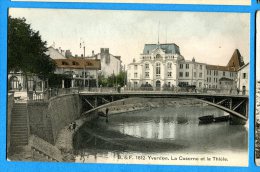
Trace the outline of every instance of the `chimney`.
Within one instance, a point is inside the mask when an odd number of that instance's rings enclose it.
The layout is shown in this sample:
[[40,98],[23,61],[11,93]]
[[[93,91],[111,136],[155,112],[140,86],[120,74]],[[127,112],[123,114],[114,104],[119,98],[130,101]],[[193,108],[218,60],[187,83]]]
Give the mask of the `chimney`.
[[92,50],[92,56],[94,56],[94,50]]
[[102,55],[104,52],[104,48],[101,48],[100,51]]

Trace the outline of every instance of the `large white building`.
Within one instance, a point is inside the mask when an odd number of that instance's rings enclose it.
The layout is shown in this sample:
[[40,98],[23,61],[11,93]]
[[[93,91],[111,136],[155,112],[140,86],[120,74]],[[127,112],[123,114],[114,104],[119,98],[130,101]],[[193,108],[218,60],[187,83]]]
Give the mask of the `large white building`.
[[134,61],[128,65],[128,70],[127,74],[128,78],[128,85],[135,88],[139,87],[143,84],[148,84],[157,89],[161,88],[165,84],[170,85],[176,85],[178,82],[178,70],[177,72],[179,62],[184,60],[183,56],[180,53],[179,47],[175,44],[145,44],[143,52],[140,56],[139,62]]
[[192,85],[199,89],[220,89],[228,91],[237,90],[237,73],[238,69],[244,65],[243,59],[238,50],[235,50],[230,60],[226,66],[209,65],[205,63],[196,62],[195,57],[191,60],[185,60],[183,56],[181,55],[179,47],[173,43],[169,43],[167,44],[145,44],[143,52],[140,56],[140,58],[137,62],[134,58],[133,62],[128,65],[127,75],[128,81],[128,87],[135,88],[139,88],[144,85],[153,87],[153,90],[161,90],[167,87],[171,87]]

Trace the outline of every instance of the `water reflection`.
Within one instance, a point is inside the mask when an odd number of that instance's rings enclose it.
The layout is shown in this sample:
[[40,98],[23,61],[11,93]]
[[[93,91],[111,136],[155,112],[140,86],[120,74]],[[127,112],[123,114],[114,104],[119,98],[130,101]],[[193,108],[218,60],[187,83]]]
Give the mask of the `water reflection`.
[[[198,117],[208,115],[214,115],[215,117],[227,115],[225,112],[214,107],[208,106],[193,106],[189,107],[164,107],[147,110],[111,115],[107,124],[104,118],[101,118],[86,125],[77,136],[80,143],[76,149],[80,152],[89,155],[93,158],[102,157],[102,162],[106,157],[115,156],[126,151],[130,151],[145,153],[149,152],[158,153],[162,152],[167,153],[175,152],[182,153],[212,153],[227,152],[231,155],[236,152],[244,153],[245,157],[247,154],[247,142],[248,134],[246,128],[241,125],[229,125],[229,122],[214,123],[206,125],[198,125],[199,123]],[[95,140],[96,141],[86,142],[93,133]],[[83,161],[78,159],[78,161]]]

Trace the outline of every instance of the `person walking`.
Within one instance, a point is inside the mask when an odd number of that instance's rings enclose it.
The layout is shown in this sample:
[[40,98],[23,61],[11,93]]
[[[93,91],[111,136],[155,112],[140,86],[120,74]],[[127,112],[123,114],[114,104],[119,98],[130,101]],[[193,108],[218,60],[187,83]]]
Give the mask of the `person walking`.
[[106,109],[106,121],[108,124],[108,113],[109,109],[107,107]]

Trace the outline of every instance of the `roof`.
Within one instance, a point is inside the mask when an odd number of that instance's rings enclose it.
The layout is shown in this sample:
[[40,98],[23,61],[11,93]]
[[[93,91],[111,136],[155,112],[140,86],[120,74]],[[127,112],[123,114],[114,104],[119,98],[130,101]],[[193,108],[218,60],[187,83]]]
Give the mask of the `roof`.
[[157,48],[158,48],[158,46],[163,50],[164,50],[166,54],[180,54],[179,47],[180,46],[178,46],[174,43],[169,43],[165,44],[145,44],[143,51],[143,54],[150,54],[152,51],[153,50]]
[[229,71],[233,72],[237,71],[234,67],[224,66],[210,65],[206,65],[206,69],[209,70],[214,70],[225,71]]
[[227,66],[234,67],[235,67],[236,71],[237,70],[243,66],[244,64],[243,58],[242,57],[238,49],[235,49],[235,50],[232,56],[227,65]]
[[58,68],[63,68],[80,69],[87,69],[100,70],[101,68],[101,64],[99,59],[92,59],[76,58],[70,58],[68,59],[54,59],[55,62]]
[[237,70],[239,71],[243,69],[244,68],[249,65],[249,61],[248,63],[244,65],[240,68]]
[[211,70],[230,71],[235,71],[233,72],[240,70],[241,67],[244,66],[244,62],[242,57],[238,49],[235,49],[235,50],[228,63],[226,66],[209,65],[206,66],[206,69]]
[[[50,56],[51,59],[66,59],[66,58],[63,54],[58,51],[58,49],[53,48],[55,47],[50,46],[46,52],[46,54]],[[56,54],[53,54],[54,53]]]

